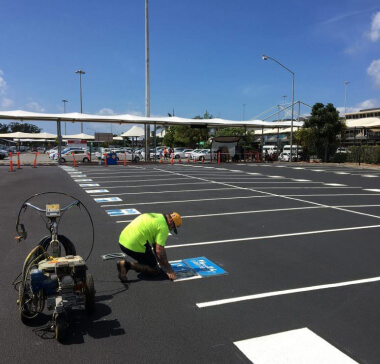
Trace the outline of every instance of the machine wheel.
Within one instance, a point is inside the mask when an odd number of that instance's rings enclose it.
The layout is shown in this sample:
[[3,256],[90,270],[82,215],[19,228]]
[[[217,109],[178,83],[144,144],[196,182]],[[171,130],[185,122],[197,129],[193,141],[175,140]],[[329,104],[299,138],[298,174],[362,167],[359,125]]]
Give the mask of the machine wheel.
[[85,303],[85,309],[87,313],[92,313],[94,308],[95,300],[95,290],[93,277],[90,273],[86,273],[86,285],[84,295],[85,295],[84,299]]
[[66,163],[66,162],[65,158],[62,158],[61,156],[61,163]]
[[134,160],[135,163],[139,162],[140,158],[139,157],[135,157]]
[[89,161],[89,160],[86,156],[83,160],[84,163],[88,163]]
[[55,336],[57,341],[61,342],[64,338],[66,336],[67,326],[66,319],[65,315],[64,315],[60,314],[62,315],[57,315],[55,318]]
[[23,283],[20,283],[19,290],[19,305],[20,315],[21,321],[25,324],[29,323],[32,320],[37,317],[38,313],[35,312],[32,302],[32,295],[30,287],[28,282],[25,286]]

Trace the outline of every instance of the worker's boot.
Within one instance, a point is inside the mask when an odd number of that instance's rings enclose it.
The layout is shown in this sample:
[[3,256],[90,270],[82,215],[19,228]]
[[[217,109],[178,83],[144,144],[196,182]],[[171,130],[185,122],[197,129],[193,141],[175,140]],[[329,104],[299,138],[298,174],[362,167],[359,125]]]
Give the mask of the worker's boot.
[[127,277],[127,273],[128,271],[131,267],[131,263],[128,262],[124,260],[117,262],[118,276],[121,282],[125,283],[128,281]]
[[157,266],[154,268],[151,267],[147,265],[131,262],[130,265],[130,269],[131,269],[137,272],[142,273],[153,276],[156,276],[160,271],[159,267]]

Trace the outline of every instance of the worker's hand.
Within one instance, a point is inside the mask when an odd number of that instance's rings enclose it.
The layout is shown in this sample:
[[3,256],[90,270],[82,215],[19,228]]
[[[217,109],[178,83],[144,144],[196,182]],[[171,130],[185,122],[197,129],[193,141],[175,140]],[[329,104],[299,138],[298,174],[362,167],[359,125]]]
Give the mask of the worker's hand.
[[166,272],[166,273],[170,280],[172,280],[172,281],[176,279],[177,277],[174,271],[170,272]]

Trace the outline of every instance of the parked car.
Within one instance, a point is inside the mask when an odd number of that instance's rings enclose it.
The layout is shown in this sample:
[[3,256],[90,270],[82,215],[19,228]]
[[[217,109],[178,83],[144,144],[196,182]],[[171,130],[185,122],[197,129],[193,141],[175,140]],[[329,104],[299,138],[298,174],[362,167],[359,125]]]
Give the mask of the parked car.
[[46,155],[50,156],[50,154],[58,151],[58,147],[55,147],[49,150],[47,150],[45,154],[48,154]]
[[[61,150],[61,155],[62,155],[70,151],[83,151],[87,152],[87,149],[79,148],[70,147]],[[53,160],[58,160],[58,149],[56,152],[50,153],[49,158]]]
[[1,149],[0,148],[0,153],[5,156],[4,157],[0,159],[3,159],[9,156],[9,152],[7,150]]
[[[87,163],[91,160],[90,155],[86,150],[80,149],[78,150],[69,150],[65,153],[61,153],[61,161],[62,163],[69,162],[73,162],[75,157],[76,162],[82,162]],[[58,154],[56,154],[55,160],[58,160]]]
[[346,154],[350,152],[345,148],[343,147],[339,147],[339,149],[338,147],[336,153]]
[[[288,162],[290,159],[290,153],[286,152],[281,152],[278,158],[279,162],[280,161]],[[301,160],[301,156],[293,153],[292,156],[292,161],[297,161]]]
[[200,161],[203,159],[206,160],[211,160],[212,156],[211,150],[209,149],[200,149],[193,151],[190,155],[190,159],[194,159]]
[[176,159],[183,158],[187,158],[187,157],[186,153],[190,153],[193,152],[193,149],[185,148],[174,148],[174,158]]
[[[137,155],[133,152],[125,152],[121,150],[118,152],[116,152],[117,160],[118,161],[124,161],[125,159],[128,161],[130,161],[139,162],[140,158],[140,155]],[[104,156],[101,158],[104,159]]]
[[0,160],[2,160],[8,156],[8,155],[7,151],[3,150],[0,150]]

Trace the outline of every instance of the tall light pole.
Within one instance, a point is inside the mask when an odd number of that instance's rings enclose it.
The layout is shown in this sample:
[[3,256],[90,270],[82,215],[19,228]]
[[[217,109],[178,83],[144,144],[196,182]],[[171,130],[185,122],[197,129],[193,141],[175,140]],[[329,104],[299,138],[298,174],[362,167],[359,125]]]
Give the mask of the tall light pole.
[[[145,88],[145,116],[150,118],[150,71],[149,64],[150,66],[149,51],[149,13],[148,11],[149,7],[148,0],[145,0],[145,83],[146,81]],[[147,123],[145,129],[145,135],[146,133],[145,142],[145,147],[146,159],[149,160],[150,155],[149,150],[150,152],[150,125],[151,124]]]
[[[80,78],[80,112],[81,114],[83,110],[82,109],[82,81],[81,83],[82,73],[84,76],[85,72],[81,70],[76,71],[75,73],[79,74]],[[83,132],[83,122],[81,122],[81,126],[80,130],[82,134]]]
[[284,103],[284,121],[286,117],[285,107],[286,101],[286,99],[287,95],[284,95],[282,96],[284,100],[283,105]]
[[290,157],[289,161],[292,161],[292,157],[293,141],[293,128],[294,108],[294,86],[295,74],[289,69],[275,59],[271,57],[264,55],[262,55],[262,59],[265,60],[270,59],[278,64],[292,74],[292,106],[291,121],[291,125],[290,144]]
[[[69,101],[65,99],[62,100],[62,101],[64,104],[64,113],[66,113],[66,103]],[[65,136],[67,133],[66,126],[67,122],[65,122]]]
[[349,81],[345,81],[344,83],[345,87],[345,102],[344,106],[345,104],[344,109],[346,114],[346,109],[347,93],[347,86],[350,82]]

